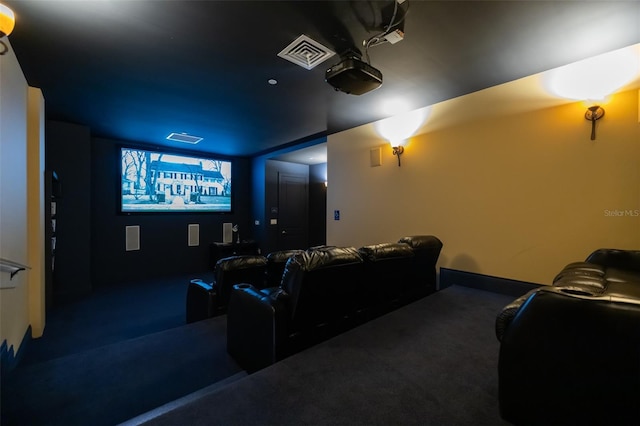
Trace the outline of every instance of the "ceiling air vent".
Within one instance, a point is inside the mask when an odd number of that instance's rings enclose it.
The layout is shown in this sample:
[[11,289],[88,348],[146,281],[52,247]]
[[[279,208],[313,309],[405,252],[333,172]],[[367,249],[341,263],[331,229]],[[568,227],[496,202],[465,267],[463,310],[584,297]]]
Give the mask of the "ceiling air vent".
[[202,140],[204,138],[185,134],[187,133],[172,133],[165,139],[177,142],[193,144],[196,144]]
[[308,70],[313,68],[327,59],[336,54],[328,48],[304,35],[301,35],[278,54],[279,57],[283,58]]

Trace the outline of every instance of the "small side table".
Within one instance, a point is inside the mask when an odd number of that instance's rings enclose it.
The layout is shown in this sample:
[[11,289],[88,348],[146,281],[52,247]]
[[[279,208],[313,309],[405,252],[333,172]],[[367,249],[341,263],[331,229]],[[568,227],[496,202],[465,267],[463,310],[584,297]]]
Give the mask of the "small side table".
[[214,268],[217,261],[222,258],[237,255],[254,255],[261,254],[257,242],[250,240],[246,240],[238,243],[230,243],[214,242],[210,244],[210,253],[212,270]]

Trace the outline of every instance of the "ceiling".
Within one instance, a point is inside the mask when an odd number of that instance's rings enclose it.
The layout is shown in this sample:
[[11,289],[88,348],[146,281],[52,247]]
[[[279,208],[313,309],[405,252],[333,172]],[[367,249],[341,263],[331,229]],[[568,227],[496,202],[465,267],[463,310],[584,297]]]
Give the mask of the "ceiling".
[[[90,126],[93,136],[235,156],[253,156],[323,140],[324,136],[387,117],[404,109],[420,108],[640,42],[640,2],[516,1],[405,1],[400,7],[405,12],[403,41],[369,48],[370,64],[382,72],[384,81],[380,88],[359,96],[337,92],[324,80],[326,68],[340,61],[339,55],[351,49],[363,53],[362,42],[381,32],[394,1],[227,1],[103,0],[77,1],[49,0],[0,0],[16,13],[16,27],[9,39],[29,84],[44,91],[47,118]],[[338,53],[310,71],[276,56],[287,45],[303,34]],[[178,144],[164,139],[172,132],[204,137],[197,145]],[[319,162],[306,159],[308,152],[295,161]]]

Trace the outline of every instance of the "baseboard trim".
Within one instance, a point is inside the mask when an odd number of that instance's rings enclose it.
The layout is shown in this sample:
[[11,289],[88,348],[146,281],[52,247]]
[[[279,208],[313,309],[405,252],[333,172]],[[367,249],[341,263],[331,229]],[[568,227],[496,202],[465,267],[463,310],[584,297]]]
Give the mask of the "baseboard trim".
[[0,346],[0,377],[4,379],[8,373],[15,368],[23,357],[32,338],[32,327],[29,325],[24,335],[17,353],[14,353],[13,345],[9,348],[6,338]]
[[445,268],[440,268],[440,287],[441,289],[454,285],[464,286],[511,296],[518,297],[533,289],[540,287],[538,284],[481,274]]

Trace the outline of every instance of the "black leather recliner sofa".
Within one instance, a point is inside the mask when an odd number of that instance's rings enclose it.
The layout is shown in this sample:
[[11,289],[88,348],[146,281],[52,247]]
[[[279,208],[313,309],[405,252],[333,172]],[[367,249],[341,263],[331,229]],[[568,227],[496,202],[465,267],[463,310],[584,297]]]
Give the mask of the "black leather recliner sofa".
[[568,265],[557,275],[552,286],[544,286],[531,291],[505,307],[496,319],[496,335],[501,342],[498,368],[500,412],[504,419],[517,425],[640,425],[640,251],[601,249],[590,254],[585,262],[575,262]]
[[249,284],[234,285],[230,299],[227,318],[227,351],[246,370],[255,371],[273,363],[311,344],[336,333],[340,328],[345,327],[357,312],[358,287],[363,275],[363,259],[354,247],[329,247],[306,251],[295,255],[287,261],[280,286],[261,290]]
[[[227,351],[247,372],[258,370],[302,349],[430,293],[436,286],[435,266],[442,244],[436,237],[430,236],[407,237],[408,243],[388,243],[366,246],[357,250],[352,247],[320,246],[295,254],[288,259],[279,286],[261,290],[252,285],[242,284],[234,286],[229,303],[227,319]],[[423,268],[432,269],[425,273]]]

